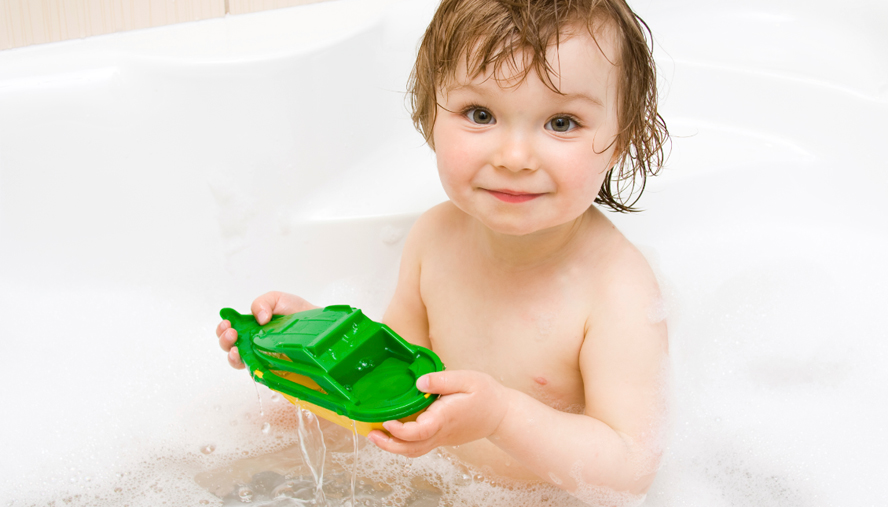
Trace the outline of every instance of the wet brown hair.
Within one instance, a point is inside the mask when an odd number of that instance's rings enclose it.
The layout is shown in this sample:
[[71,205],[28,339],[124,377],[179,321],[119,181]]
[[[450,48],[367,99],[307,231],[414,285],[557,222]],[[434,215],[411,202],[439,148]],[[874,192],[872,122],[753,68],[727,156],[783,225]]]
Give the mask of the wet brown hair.
[[433,129],[437,112],[437,90],[447,85],[455,76],[457,67],[464,61],[470,78],[474,78],[492,69],[495,75],[507,64],[511,70],[521,69],[523,79],[534,70],[549,88],[560,93],[552,78],[557,73],[546,57],[547,49],[561,40],[573,27],[584,26],[594,39],[606,27],[615,35],[619,50],[618,61],[613,62],[620,70],[618,81],[618,109],[619,131],[615,140],[618,155],[614,166],[609,169],[595,202],[621,212],[632,212],[645,186],[647,175],[657,175],[665,159],[664,146],[669,139],[666,124],[657,111],[656,70],[652,55],[652,37],[648,27],[623,0],[443,0],[424,34],[408,85],[414,125],[434,150]]

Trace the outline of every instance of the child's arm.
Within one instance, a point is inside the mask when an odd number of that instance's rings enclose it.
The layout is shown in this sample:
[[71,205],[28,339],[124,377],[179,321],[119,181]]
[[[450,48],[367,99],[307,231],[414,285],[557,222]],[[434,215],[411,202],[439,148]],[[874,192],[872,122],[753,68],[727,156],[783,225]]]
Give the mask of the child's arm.
[[403,338],[413,344],[431,348],[429,337],[429,327],[426,308],[422,300],[419,288],[421,271],[420,256],[420,250],[427,242],[427,214],[423,214],[412,228],[405,241],[405,245],[402,253],[396,290],[383,318],[383,322],[390,327]]
[[[319,308],[298,296],[276,291],[272,291],[256,298],[251,305],[251,311],[259,324],[263,325],[270,321],[272,315],[287,315],[316,308]],[[237,331],[232,328],[229,320],[223,320],[217,325],[216,332],[221,348],[228,353],[229,364],[236,369],[244,369],[245,365],[240,358],[238,350],[234,345],[237,338]]]
[[409,456],[419,456],[441,445],[458,445],[485,437],[542,478],[564,489],[581,495],[587,487],[606,487],[616,491],[643,492],[649,487],[659,463],[661,427],[665,416],[665,397],[664,374],[667,358],[666,323],[652,316],[651,309],[659,300],[656,284],[644,260],[636,259],[619,263],[587,322],[584,344],[579,359],[585,390],[586,409],[584,414],[572,414],[558,411],[519,391],[504,387],[487,374],[471,371],[448,371],[427,375],[417,382],[421,390],[444,395],[413,423],[386,422],[385,427],[395,438],[390,439],[382,432],[371,433],[371,440],[383,449]]

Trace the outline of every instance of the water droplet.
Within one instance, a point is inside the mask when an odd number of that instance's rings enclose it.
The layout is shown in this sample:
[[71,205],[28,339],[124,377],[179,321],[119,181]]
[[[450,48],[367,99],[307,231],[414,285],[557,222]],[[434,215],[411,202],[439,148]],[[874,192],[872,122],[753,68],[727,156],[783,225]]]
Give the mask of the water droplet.
[[270,423],[266,422],[262,425],[261,429],[262,433],[267,434],[270,432],[271,427]]
[[208,444],[200,448],[201,453],[205,454],[206,455],[213,453],[216,448],[217,447],[213,444]]
[[281,397],[281,396],[279,393],[275,392],[273,392],[270,399],[271,399],[272,402],[276,402],[280,401]]

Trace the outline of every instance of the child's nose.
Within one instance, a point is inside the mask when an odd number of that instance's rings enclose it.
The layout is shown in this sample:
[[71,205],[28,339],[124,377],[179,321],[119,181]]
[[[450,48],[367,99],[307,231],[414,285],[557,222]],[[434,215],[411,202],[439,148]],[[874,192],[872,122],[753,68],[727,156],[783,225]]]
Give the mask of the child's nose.
[[539,163],[534,148],[532,135],[522,132],[513,130],[511,131],[504,131],[499,139],[493,162],[496,167],[505,169],[514,172],[518,172],[526,170],[533,171],[539,169]]

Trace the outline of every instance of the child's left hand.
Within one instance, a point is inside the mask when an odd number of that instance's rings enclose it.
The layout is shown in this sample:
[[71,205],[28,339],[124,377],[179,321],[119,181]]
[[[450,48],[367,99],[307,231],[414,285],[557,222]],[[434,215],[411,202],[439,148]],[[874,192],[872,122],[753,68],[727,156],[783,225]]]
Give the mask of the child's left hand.
[[383,425],[392,437],[381,431],[373,431],[367,436],[373,443],[384,450],[410,457],[421,456],[440,446],[458,445],[488,437],[494,433],[506,414],[509,402],[509,390],[487,374],[469,370],[438,372],[425,375],[417,379],[417,388],[423,392],[442,395],[413,422],[386,421]]

